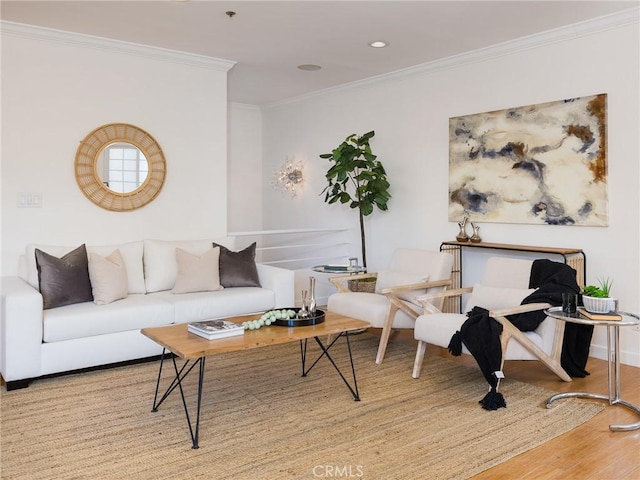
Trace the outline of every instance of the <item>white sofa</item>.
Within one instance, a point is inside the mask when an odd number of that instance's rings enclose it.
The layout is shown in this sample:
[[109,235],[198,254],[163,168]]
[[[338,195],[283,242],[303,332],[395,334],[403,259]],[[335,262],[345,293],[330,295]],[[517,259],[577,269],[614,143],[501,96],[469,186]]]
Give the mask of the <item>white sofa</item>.
[[36,248],[60,258],[75,247],[27,246],[25,255],[20,258],[19,276],[2,278],[2,317],[0,321],[0,372],[9,390],[27,386],[30,380],[47,375],[159,355],[163,349],[140,333],[141,328],[158,326],[246,314],[294,305],[294,271],[257,263],[260,287],[239,287],[179,294],[171,291],[177,276],[176,247],[195,255],[201,255],[212,247],[212,241],[234,250],[232,239],[177,241],[146,240],[117,245],[87,247],[88,254],[108,255],[116,249],[120,251],[125,264],[128,287],[127,297],[101,306],[93,302],[78,303],[43,310],[43,298],[38,287],[38,272],[34,253]]

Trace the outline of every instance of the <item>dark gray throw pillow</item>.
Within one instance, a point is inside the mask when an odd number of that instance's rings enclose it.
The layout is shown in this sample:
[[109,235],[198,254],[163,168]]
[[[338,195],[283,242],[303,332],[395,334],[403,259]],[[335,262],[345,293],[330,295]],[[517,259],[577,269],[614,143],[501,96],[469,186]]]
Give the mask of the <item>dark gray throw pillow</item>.
[[35,255],[39,281],[40,292],[43,297],[44,309],[48,309],[71,304],[93,301],[92,289],[88,269],[88,260],[86,247],[84,244],[60,258],[51,255],[39,249],[35,248]]
[[255,258],[256,242],[243,250],[236,252],[230,250],[225,247],[214,242],[213,247],[220,246],[220,257],[219,261],[220,273],[220,282],[222,286],[226,288],[233,287],[261,287],[259,280]]

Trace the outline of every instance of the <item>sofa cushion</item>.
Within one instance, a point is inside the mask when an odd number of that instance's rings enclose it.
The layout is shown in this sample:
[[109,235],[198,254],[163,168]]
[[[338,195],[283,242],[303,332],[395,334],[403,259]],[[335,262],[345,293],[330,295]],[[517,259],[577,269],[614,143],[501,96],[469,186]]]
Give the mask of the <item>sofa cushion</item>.
[[199,256],[190,254],[180,248],[176,248],[177,274],[177,278],[171,293],[180,294],[198,292],[220,290],[222,287],[220,283],[219,264],[220,248],[216,247],[211,249]]
[[480,284],[476,284],[473,288],[471,295],[467,303],[465,311],[469,312],[473,307],[478,306],[488,310],[504,308],[520,305],[523,299],[535,291],[535,289],[519,288],[493,287]]
[[[128,293],[145,293],[145,281],[143,267],[143,242],[140,241],[112,245],[96,246],[87,246],[87,253],[96,253],[105,257],[111,254],[116,249],[120,250],[126,267],[128,280]],[[26,274],[25,280],[35,288],[38,288],[38,276],[34,252],[36,248],[55,256],[60,257],[74,247],[64,246],[58,246],[34,244],[29,244],[26,248],[25,256],[26,264],[25,266]]]
[[88,269],[86,246],[84,244],[59,258],[37,249],[34,251],[37,266],[39,281],[39,289],[43,299],[43,310],[78,303],[93,301],[92,291]]
[[212,243],[221,241],[228,244],[233,242],[229,239],[213,240],[169,241],[148,239],[144,241],[144,273],[145,277],[146,291],[150,293],[167,290],[171,290],[174,286],[177,278],[177,271],[176,248],[180,248],[185,251],[195,255],[201,255],[212,248]]
[[213,242],[213,247],[220,247],[220,277],[222,286],[226,288],[233,287],[261,287],[255,261],[256,241],[248,247],[240,251],[235,252],[230,250],[224,246]]
[[91,282],[94,303],[101,305],[107,304],[127,297],[128,291],[128,281],[126,267],[120,251],[117,249],[107,257],[94,253],[89,253],[89,274]]
[[262,312],[274,308],[275,304],[275,295],[273,291],[268,289],[252,287],[241,287],[237,288],[226,288],[218,291],[189,293],[180,295],[172,294],[169,290],[147,295],[153,298],[158,298],[172,304],[175,310],[175,323],[180,323],[221,318],[243,314]]
[[133,330],[138,330],[142,328],[168,325],[173,323],[174,315],[174,306],[165,301],[143,294],[130,294],[125,299],[105,305],[97,305],[92,302],[70,305],[45,311],[43,319],[43,342],[54,342]]

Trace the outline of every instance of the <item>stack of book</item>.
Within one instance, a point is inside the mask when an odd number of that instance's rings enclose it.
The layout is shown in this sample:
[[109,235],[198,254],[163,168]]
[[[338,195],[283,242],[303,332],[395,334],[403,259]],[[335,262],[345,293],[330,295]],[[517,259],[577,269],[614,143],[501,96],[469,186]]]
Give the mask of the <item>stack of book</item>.
[[599,313],[592,313],[583,308],[579,308],[580,314],[586,318],[592,320],[605,320],[610,321],[621,320],[622,316],[617,312]]
[[188,326],[188,332],[189,332],[207,339],[211,340],[229,337],[244,334],[244,328],[242,325],[226,320],[217,319],[219,320],[211,320],[189,323]]

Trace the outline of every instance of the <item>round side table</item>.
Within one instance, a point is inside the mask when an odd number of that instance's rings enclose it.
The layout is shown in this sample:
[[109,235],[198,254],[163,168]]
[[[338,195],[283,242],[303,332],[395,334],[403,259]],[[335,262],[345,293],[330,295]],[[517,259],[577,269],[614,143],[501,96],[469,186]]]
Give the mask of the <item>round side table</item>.
[[[619,347],[619,331],[620,327],[636,325],[640,324],[640,318],[635,314],[619,311],[615,312],[622,316],[622,320],[597,320],[586,318],[579,313],[569,314],[562,311],[562,307],[553,307],[544,311],[547,315],[562,321],[595,326],[607,326],[608,382],[608,395],[578,392],[559,393],[552,396],[546,402],[547,408],[551,408],[554,401],[566,398],[576,397],[580,398],[606,400],[611,405],[621,405],[635,412],[640,416],[640,407],[620,398],[620,370]],[[623,425],[619,424],[613,424],[609,426],[611,431],[630,431],[640,429],[640,421],[635,423]]]
[[366,272],[366,268],[361,266],[357,266],[351,267],[352,266],[332,265],[317,265],[313,267],[312,266],[312,270],[319,273],[342,274],[349,274],[353,275]]
[[[366,267],[356,265],[354,266],[330,265],[318,265],[311,268],[314,272],[325,273],[343,276],[355,276],[359,274],[363,274],[367,272]],[[352,290],[355,291],[360,291],[360,279],[363,276],[358,276],[353,280],[349,280],[348,287],[340,287],[340,283],[336,283],[333,279],[338,279],[339,277],[330,278],[329,280],[338,290],[338,292],[343,292]]]

